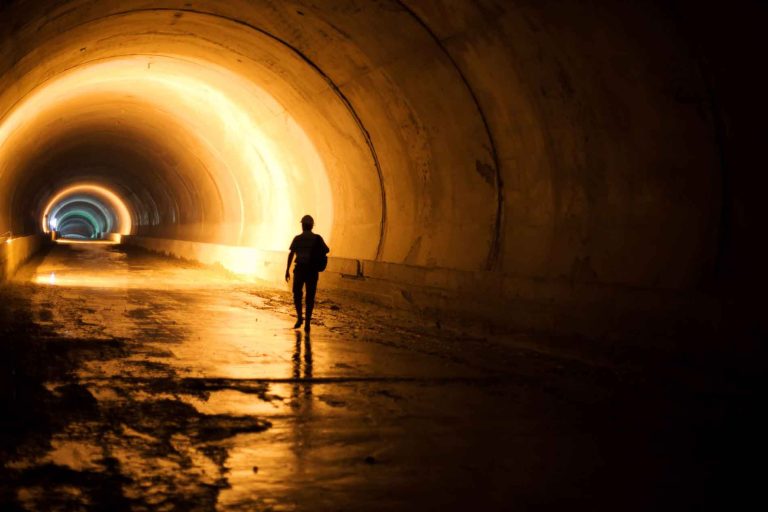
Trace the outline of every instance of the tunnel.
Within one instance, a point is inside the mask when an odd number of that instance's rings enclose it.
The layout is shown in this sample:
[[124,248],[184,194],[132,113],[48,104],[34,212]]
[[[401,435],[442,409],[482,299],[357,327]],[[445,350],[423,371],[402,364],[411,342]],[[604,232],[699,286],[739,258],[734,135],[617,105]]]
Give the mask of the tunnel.
[[[241,436],[260,435],[280,447],[266,420],[207,411],[196,393],[254,396],[269,402],[269,386],[309,386],[315,393],[291,395],[298,419],[347,402],[324,389],[336,380],[403,387],[418,378],[450,387],[483,378],[483,397],[539,396],[510,385],[514,371],[569,389],[601,389],[554,409],[573,423],[633,420],[626,438],[608,436],[594,456],[579,438],[544,437],[539,452],[523,449],[523,459],[570,449],[582,464],[556,466],[569,475],[550,505],[614,509],[623,490],[645,485],[658,489],[624,509],[707,503],[685,492],[725,476],[720,467],[738,458],[718,448],[720,438],[748,421],[741,402],[724,399],[715,374],[740,373],[740,385],[754,392],[766,329],[763,292],[766,282],[762,193],[760,104],[765,82],[754,73],[766,7],[753,0],[717,7],[686,0],[625,2],[463,0],[185,1],[2,0],[0,12],[0,254],[7,306],[0,319],[7,359],[3,395],[27,389],[27,406],[9,397],[3,429],[1,504],[31,509],[86,502],[38,492],[50,482],[65,488],[63,473],[32,474],[15,463],[25,426],[40,421],[48,407],[63,407],[79,420],[112,391],[74,390],[88,380],[71,362],[128,365],[131,342],[158,343],[176,326],[186,339],[213,339],[188,362],[177,348],[173,388],[162,388],[163,397],[196,431],[187,438],[207,464],[239,461],[243,450],[216,445],[225,437],[199,425],[223,421]],[[296,347],[291,375],[216,373],[201,362],[236,350],[202,318],[218,318],[222,330],[251,334],[226,298],[257,309],[267,303],[278,315],[292,312],[286,256],[306,214],[331,251],[317,290],[322,327],[286,343]],[[490,402],[469,442],[439,429],[420,433],[467,467],[480,467],[482,497],[473,496],[462,471],[421,475],[405,462],[389,475],[403,493],[402,503],[382,493],[381,510],[475,505],[498,511],[507,497],[526,511],[540,504],[556,477],[538,467],[528,482],[504,461],[495,466],[474,452],[493,450],[480,432],[503,423],[506,446],[520,448],[507,423],[513,410]],[[92,463],[61,462],[64,427],[50,419],[53,451],[33,464],[68,468],[82,495],[103,504],[150,505],[114,475],[130,465],[112,442]],[[268,509],[279,485],[265,486],[266,501],[250,502],[236,492],[243,470],[206,484],[201,509]],[[322,477],[306,471],[305,485],[279,496],[302,509],[380,509],[363,497],[315,502]],[[704,381],[713,408],[663,416],[661,410],[692,410],[690,390],[655,401],[660,389],[690,371]],[[386,337],[384,352],[332,351],[366,376],[348,376],[321,356],[334,339]],[[626,446],[656,427],[691,450],[672,462]],[[361,454],[349,487],[361,495],[371,486],[355,479],[410,451],[393,429],[392,453]],[[421,370],[392,347],[469,363],[449,378],[428,361]],[[648,473],[623,482],[611,471],[614,454],[637,457]],[[50,377],[37,367],[21,389],[17,379],[26,351],[50,355]],[[348,310],[370,319],[409,318],[414,323],[346,329]],[[417,385],[425,400],[443,403],[445,418],[473,409]],[[619,376],[641,370],[659,375],[638,379],[653,398],[632,409],[639,392]],[[153,429],[125,426],[119,439],[154,435],[168,427],[153,423]],[[69,357],[45,346],[57,336],[66,338],[78,355]],[[695,466],[696,443],[714,448],[713,460]],[[190,506],[174,483],[164,491],[182,510]],[[196,311],[185,320],[173,317],[171,299]],[[135,402],[123,409],[150,418],[150,402]],[[313,432],[298,420],[292,431],[299,445]],[[700,437],[683,435],[695,417],[706,425]],[[417,393],[375,388],[376,399]],[[188,402],[170,402],[180,394],[196,395],[194,419]],[[650,409],[663,425],[633,421]],[[595,494],[605,483],[615,491],[600,502]],[[274,321],[257,316],[263,339]],[[147,370],[125,387],[146,386]],[[425,483],[420,493],[402,484],[409,479]],[[582,486],[575,474],[583,470],[593,476]],[[114,486],[96,496],[94,481]],[[257,356],[238,345],[246,362]],[[395,407],[372,401],[359,407]],[[93,349],[106,331],[112,338]]]
[[130,214],[126,206],[119,197],[109,190],[96,185],[81,184],[66,188],[52,197],[43,211],[43,220],[42,229],[44,233],[55,233],[64,238],[97,239],[103,238],[105,234],[130,234],[132,225]]
[[[128,235],[284,251],[292,237],[286,227],[307,212],[317,219],[317,232],[325,233],[334,257],[518,278],[664,290],[696,290],[713,273],[719,253],[723,187],[714,122],[706,83],[678,34],[647,32],[630,41],[603,19],[585,19],[585,33],[599,26],[604,39],[579,52],[560,31],[534,44],[524,38],[537,31],[534,12],[463,6],[449,15],[435,8],[397,3],[363,10],[340,6],[303,10],[300,3],[161,4],[147,8],[142,2],[72,8],[67,4],[17,7],[11,2],[4,12],[6,36],[2,111],[2,233],[35,234],[49,199],[71,184],[90,181],[113,192],[131,215]],[[604,13],[640,27],[663,21],[665,12],[640,6]],[[549,58],[534,70],[525,67],[538,51]],[[472,34],[491,20],[493,32],[475,41]],[[401,27],[397,38],[381,27]]]

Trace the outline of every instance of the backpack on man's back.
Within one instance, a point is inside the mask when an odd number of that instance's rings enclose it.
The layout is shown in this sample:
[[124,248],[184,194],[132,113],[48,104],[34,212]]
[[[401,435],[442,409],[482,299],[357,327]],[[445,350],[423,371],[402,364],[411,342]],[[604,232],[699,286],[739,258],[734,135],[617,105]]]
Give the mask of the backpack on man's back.
[[322,250],[325,245],[324,241],[321,236],[316,234],[314,243],[312,248],[310,261],[313,269],[318,272],[322,272],[326,269],[328,261],[327,253]]

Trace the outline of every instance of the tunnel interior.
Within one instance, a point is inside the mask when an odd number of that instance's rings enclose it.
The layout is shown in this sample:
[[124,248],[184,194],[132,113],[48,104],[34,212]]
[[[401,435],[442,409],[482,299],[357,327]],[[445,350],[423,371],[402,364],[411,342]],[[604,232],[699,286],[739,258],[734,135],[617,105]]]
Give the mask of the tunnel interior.
[[[630,510],[745,509],[763,494],[758,467],[767,454],[760,404],[765,393],[767,252],[763,245],[768,174],[763,172],[765,78],[758,76],[768,12],[760,0],[717,4],[687,0],[598,1],[478,0],[0,0],[0,505],[1,509],[398,510]],[[330,248],[328,266],[320,276],[313,324],[292,293],[288,247],[307,213]]]
[[[302,2],[127,2],[2,3],[2,43],[0,109],[0,231],[21,236],[51,229],[45,219],[51,200],[67,188],[83,184],[109,191],[112,197],[88,195],[91,206],[74,202],[61,205],[64,225],[75,237],[115,231],[124,235],[285,252],[302,215],[311,214],[336,257],[383,264],[368,266],[389,276],[422,268],[420,283],[461,293],[474,290],[469,272],[504,289],[481,294],[562,303],[574,302],[574,285],[589,296],[645,289],[664,294],[699,294],[722,285],[723,275],[741,279],[737,260],[747,255],[738,216],[733,181],[723,168],[731,137],[722,129],[727,82],[719,68],[725,59],[701,39],[706,23],[718,17],[711,11],[695,11],[687,2],[581,8],[570,2],[555,10],[527,1],[513,8],[492,0],[445,9],[438,3],[390,1],[367,4],[336,2],[320,5]],[[363,275],[363,262],[351,274]]]
[[43,211],[42,220],[42,229],[44,233],[54,232],[62,238],[93,239],[101,239],[110,234],[131,234],[132,217],[125,203],[113,192],[103,187],[91,184],[81,184],[67,187],[50,198]]
[[114,222],[112,212],[105,209],[103,205],[86,197],[58,203],[51,211],[49,224],[51,229],[57,230],[63,238],[96,239],[101,237],[103,233],[111,233],[111,226]]
[[[5,177],[14,196],[7,199],[12,212],[31,211],[40,218],[40,208],[58,188],[85,181],[103,185],[131,214],[117,231],[200,241],[276,248],[285,246],[285,237],[272,226],[285,224],[298,215],[299,204],[322,219],[322,227],[328,231],[333,222],[331,193],[324,166],[311,142],[293,120],[268,96],[222,69],[187,62],[180,58],[135,58],[127,59],[104,59],[93,65],[86,65],[48,83],[21,103],[3,126],[10,146],[17,148]],[[6,224],[13,232],[30,232],[26,217],[17,214]],[[18,173],[20,184],[10,181]]]

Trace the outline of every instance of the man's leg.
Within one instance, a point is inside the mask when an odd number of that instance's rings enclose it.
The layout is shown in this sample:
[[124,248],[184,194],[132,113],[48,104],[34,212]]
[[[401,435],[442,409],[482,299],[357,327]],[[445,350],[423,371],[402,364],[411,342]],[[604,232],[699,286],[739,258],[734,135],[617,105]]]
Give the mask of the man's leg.
[[318,279],[318,272],[314,272],[306,275],[306,305],[305,328],[306,332],[310,330],[310,322],[313,310]]
[[299,328],[302,324],[302,291],[305,281],[304,273],[294,270],[293,289],[294,304],[296,309],[297,321],[294,328]]

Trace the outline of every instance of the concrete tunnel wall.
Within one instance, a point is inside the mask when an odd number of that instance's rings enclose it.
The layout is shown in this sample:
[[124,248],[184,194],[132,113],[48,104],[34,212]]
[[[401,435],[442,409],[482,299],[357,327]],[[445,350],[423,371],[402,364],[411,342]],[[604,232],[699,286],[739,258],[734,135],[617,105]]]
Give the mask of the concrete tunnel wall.
[[482,282],[515,282],[489,298],[489,288],[455,279],[440,279],[429,286],[497,304],[493,314],[504,316],[506,297],[572,306],[591,285],[609,302],[638,290],[695,295],[714,273],[722,227],[722,168],[707,83],[694,50],[671,6],[663,3],[465,1],[256,1],[75,1],[2,3],[0,14],[0,232],[33,233],[44,202],[64,187],[85,182],[108,188],[125,200],[136,236],[277,251],[286,247],[303,213],[312,213],[337,258],[434,272],[482,274]]

